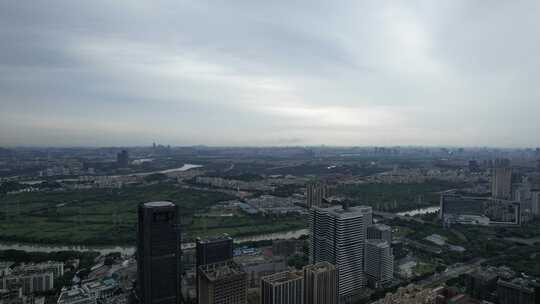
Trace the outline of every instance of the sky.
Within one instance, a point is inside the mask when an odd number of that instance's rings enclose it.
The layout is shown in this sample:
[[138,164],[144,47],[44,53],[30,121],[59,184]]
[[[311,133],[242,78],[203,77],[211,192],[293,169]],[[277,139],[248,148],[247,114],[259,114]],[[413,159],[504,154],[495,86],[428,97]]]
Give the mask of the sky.
[[154,142],[173,145],[281,146],[326,145],[354,146],[431,145],[518,147],[540,146],[540,1],[379,1],[289,1],[217,0],[213,1],[111,0],[76,1],[70,0],[2,0],[0,4],[0,146],[121,146],[150,145]]

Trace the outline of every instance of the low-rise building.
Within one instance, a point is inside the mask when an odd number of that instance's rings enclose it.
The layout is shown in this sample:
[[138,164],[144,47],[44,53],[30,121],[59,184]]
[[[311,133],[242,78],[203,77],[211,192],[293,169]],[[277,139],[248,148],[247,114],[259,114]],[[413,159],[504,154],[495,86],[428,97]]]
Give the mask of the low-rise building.
[[73,287],[70,289],[62,290],[62,291],[57,301],[57,304],[97,304],[97,299],[91,295],[82,288],[78,287]]

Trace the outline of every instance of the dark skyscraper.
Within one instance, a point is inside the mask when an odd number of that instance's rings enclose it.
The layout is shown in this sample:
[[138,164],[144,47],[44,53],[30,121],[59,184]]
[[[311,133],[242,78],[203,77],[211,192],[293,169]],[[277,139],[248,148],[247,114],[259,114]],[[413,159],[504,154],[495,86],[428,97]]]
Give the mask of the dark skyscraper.
[[180,295],[180,234],[177,230],[178,225],[177,216],[177,210],[176,205],[170,202],[161,201],[159,202],[150,202],[139,205],[138,214],[137,251],[138,275],[138,280],[137,284],[139,300],[141,304],[175,304],[179,303]]
[[197,239],[196,244],[197,268],[202,265],[217,263],[226,261],[233,258],[233,239],[228,236],[221,236],[217,237],[204,239]]
[[129,154],[126,150],[122,150],[121,152],[117,154],[117,163],[118,167],[122,168],[126,168],[129,167]]
[[[198,279],[199,273],[199,267],[210,264],[225,262],[233,258],[233,239],[227,235],[218,237],[208,238],[203,240],[199,239],[196,240],[196,274]],[[198,285],[199,281],[197,278],[197,294],[198,292]]]

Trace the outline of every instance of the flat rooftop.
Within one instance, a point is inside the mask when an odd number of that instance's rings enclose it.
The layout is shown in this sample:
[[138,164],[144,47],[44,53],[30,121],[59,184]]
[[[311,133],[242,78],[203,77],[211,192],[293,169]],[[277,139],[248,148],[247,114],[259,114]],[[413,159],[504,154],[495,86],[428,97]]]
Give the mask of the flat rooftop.
[[199,268],[202,272],[202,273],[207,279],[211,281],[215,281],[226,278],[232,276],[238,275],[245,274],[235,262],[231,261],[219,263],[204,265]]
[[276,285],[303,278],[303,275],[301,271],[286,271],[284,272],[278,273],[264,277],[261,280],[265,281],[272,284],[276,284]]
[[381,231],[390,231],[391,229],[391,227],[387,225],[378,223],[379,224],[375,224],[372,226]]
[[335,270],[335,266],[332,264],[328,262],[320,262],[315,264],[306,266],[306,269],[313,272],[324,272],[332,270]]
[[370,213],[372,213],[372,208],[368,206],[354,206],[346,208],[342,208],[344,207],[339,205],[337,206],[333,206],[326,208],[316,208],[323,211],[327,211],[330,215],[331,214],[341,217],[353,216],[362,215]]
[[157,207],[173,207],[175,206],[174,203],[167,201],[153,201],[155,202],[150,202],[144,203],[144,207],[150,208]]
[[368,239],[367,241],[366,239],[366,244],[368,244],[381,248],[385,248],[391,245],[387,242],[388,241],[377,239]]
[[225,234],[224,235],[208,237],[203,239],[197,239],[197,242],[202,243],[202,244],[215,242],[222,241],[228,241],[233,239],[229,236],[230,235]]

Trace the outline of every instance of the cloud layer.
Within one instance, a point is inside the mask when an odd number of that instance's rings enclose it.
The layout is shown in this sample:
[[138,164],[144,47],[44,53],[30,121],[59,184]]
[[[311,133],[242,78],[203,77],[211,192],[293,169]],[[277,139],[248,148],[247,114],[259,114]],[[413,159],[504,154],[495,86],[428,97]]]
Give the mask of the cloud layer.
[[540,89],[537,82],[540,77],[540,3],[535,1],[489,2],[453,1],[340,1],[331,4],[327,1],[104,1],[29,1],[7,0],[0,4],[0,145],[85,145],[147,145],[154,141],[175,145],[209,144],[214,145],[403,145],[540,146]]

